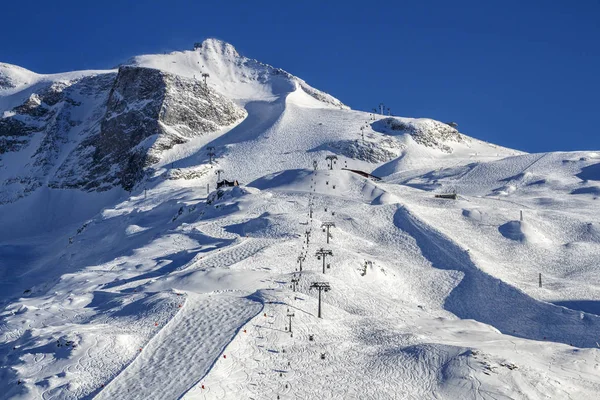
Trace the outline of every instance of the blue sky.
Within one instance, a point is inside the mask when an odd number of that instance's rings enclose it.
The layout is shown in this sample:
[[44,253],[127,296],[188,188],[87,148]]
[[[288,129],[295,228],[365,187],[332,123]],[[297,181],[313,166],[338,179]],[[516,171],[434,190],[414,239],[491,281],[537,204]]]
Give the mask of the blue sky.
[[453,1],[433,0],[355,2],[351,1],[178,1],[114,1],[90,2],[69,0],[33,1],[2,4],[0,61],[16,64],[41,73],[112,67],[138,54],[190,49],[194,42],[211,36],[231,42],[240,53],[284,69],[304,79],[313,86],[330,93],[355,109],[369,110],[381,102],[389,106],[395,115],[432,118],[458,122],[463,133],[491,142],[532,152],[561,150],[600,149],[600,15],[600,0]]

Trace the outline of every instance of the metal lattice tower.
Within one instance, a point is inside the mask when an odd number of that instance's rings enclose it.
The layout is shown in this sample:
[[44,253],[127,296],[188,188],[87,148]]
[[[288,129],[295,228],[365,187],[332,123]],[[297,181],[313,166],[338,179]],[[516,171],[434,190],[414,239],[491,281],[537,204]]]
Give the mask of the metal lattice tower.
[[323,222],[321,226],[321,227],[326,229],[327,239],[327,243],[329,244],[330,235],[329,230],[331,227],[335,227],[335,223],[333,222]]
[[295,315],[294,313],[289,313],[288,311],[287,316],[289,319],[289,332],[292,333],[292,317],[296,316]]
[[299,282],[299,277],[295,276],[291,279],[292,287],[292,288],[295,293]]
[[322,308],[321,303],[321,294],[323,291],[327,292],[332,289],[331,288],[328,282],[313,282],[310,287],[309,289],[317,289],[319,293],[318,296],[318,318],[322,318],[322,311],[321,313]]
[[299,264],[299,271],[302,272],[302,267],[303,269],[302,264],[304,260],[305,262],[305,256],[301,255],[299,256],[298,257],[297,261]]
[[325,157],[328,162],[329,169],[332,170],[333,168],[333,164],[336,163],[337,157],[338,156],[333,155],[329,155]]
[[323,263],[323,274],[325,274],[326,262],[326,256],[333,256],[333,252],[331,250],[320,248],[322,249],[316,250],[318,251],[314,254],[317,256],[317,259],[321,259],[322,257]]

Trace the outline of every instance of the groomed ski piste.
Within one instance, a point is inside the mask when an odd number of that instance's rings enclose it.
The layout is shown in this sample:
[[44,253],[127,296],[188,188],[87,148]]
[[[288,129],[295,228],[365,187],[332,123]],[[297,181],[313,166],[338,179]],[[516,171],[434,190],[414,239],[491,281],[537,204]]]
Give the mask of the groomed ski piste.
[[[188,77],[209,71],[209,87],[243,106],[249,115],[239,124],[168,149],[150,177],[129,192],[117,188],[104,192],[41,188],[17,202],[0,205],[0,305],[0,399],[594,399],[600,391],[600,271],[600,152],[528,154],[465,137],[460,142],[432,137],[433,145],[414,135],[395,132],[388,117],[349,109],[331,97],[315,96],[304,82],[284,74],[272,80],[253,80],[256,64],[244,62],[231,46],[212,39],[203,52],[193,51],[136,57],[131,63]],[[429,119],[392,118],[415,131],[433,131],[443,124]],[[328,283],[331,289],[322,293],[322,318],[317,318],[318,292],[310,286],[317,282]],[[18,70],[19,91],[43,78]],[[239,181],[240,186],[215,189],[218,170],[225,179]],[[383,179],[377,182],[347,170],[365,171]],[[206,147],[215,147],[216,158],[210,164]],[[320,249],[332,251],[324,260],[315,256]],[[4,94],[3,105],[21,92]],[[434,197],[456,192],[456,200]],[[328,239],[323,223],[334,223]]]

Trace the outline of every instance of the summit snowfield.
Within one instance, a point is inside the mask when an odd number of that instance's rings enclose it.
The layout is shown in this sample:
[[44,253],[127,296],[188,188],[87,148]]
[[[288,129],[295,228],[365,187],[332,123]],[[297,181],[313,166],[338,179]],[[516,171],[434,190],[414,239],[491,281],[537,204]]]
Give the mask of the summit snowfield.
[[[114,70],[43,75],[0,62],[0,399],[591,399],[600,394],[600,270],[600,217],[597,212],[600,193],[600,151],[530,154],[477,140],[440,121],[379,115],[355,110],[285,71],[240,55],[231,44],[210,38],[188,51],[135,57]],[[218,178],[239,182],[239,186],[216,188]],[[331,288],[320,295],[311,285],[326,282]],[[325,259],[315,257],[320,249],[332,251]],[[322,223],[334,223],[328,238]],[[320,297],[322,318],[316,316]],[[456,199],[435,197],[456,194]]]

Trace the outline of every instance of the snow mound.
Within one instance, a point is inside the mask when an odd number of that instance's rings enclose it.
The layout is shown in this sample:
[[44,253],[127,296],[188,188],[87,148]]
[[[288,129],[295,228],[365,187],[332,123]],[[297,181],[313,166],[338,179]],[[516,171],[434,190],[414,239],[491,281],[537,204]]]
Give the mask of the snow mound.
[[585,223],[585,228],[583,236],[583,240],[591,242],[600,243],[600,223],[596,222],[591,222],[586,224]]
[[548,243],[551,241],[548,239],[533,226],[529,222],[523,221],[509,221],[498,228],[499,232],[506,238],[524,243]]
[[480,210],[476,209],[463,209],[462,211],[462,215],[466,218],[473,221],[474,222],[481,222],[483,219],[483,214]]
[[582,168],[581,172],[576,176],[583,180],[589,180],[600,181],[600,163],[596,163]]
[[583,187],[575,189],[571,191],[571,194],[590,194],[596,196],[600,196],[600,186],[586,186],[588,187]]

